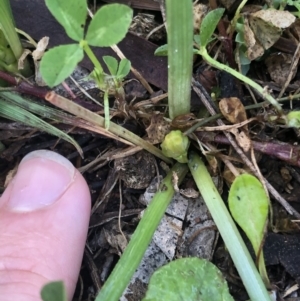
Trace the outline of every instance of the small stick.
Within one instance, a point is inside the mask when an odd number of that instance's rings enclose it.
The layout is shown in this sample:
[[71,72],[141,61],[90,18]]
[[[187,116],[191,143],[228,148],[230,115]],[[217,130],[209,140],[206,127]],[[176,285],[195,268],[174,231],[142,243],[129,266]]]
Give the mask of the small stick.
[[298,67],[298,65],[300,57],[300,43],[299,43],[295,52],[292,60],[292,64],[291,64],[289,69],[289,73],[286,79],[278,96],[278,98],[281,98],[289,84],[290,84],[290,80],[291,81],[295,71]]

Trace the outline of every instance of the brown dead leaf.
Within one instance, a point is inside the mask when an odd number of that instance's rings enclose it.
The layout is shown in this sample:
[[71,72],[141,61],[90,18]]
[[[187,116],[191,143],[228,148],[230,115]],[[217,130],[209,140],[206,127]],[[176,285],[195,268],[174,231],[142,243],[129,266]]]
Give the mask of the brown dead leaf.
[[212,171],[212,174],[215,175],[217,174],[218,170],[219,163],[217,157],[214,155],[205,154],[205,157]]
[[110,230],[104,228],[103,231],[106,239],[108,243],[117,253],[118,254],[122,254],[128,243],[123,235],[119,233],[116,233],[116,229],[114,232],[114,229]]
[[249,20],[249,24],[251,28],[254,33],[256,39],[263,47],[266,50],[273,46],[275,42],[279,39],[282,33],[282,29],[286,28],[293,24],[296,19],[292,14],[287,11],[280,11],[272,9],[268,9],[266,10],[260,10],[251,14],[248,16]]
[[286,28],[293,24],[295,22],[296,18],[294,15],[287,11],[283,11],[272,9],[267,9],[265,10],[261,10],[251,14],[252,17],[257,18],[274,26],[282,29]]
[[[269,74],[273,81],[281,85],[283,85],[285,82],[288,76],[290,71],[290,67],[293,59],[293,55],[289,54],[279,53],[274,53],[276,54],[272,54],[266,58],[265,63],[267,67]],[[294,70],[292,77],[293,78],[295,77],[296,73],[297,70]]]
[[35,50],[31,52],[30,50],[26,49],[23,53],[21,57],[18,62],[18,67],[19,69],[23,69],[24,65],[24,61],[27,56],[31,54],[34,62],[35,68],[35,82],[40,86],[46,86],[46,84],[43,80],[39,70],[40,60],[44,54],[47,48],[49,40],[49,37],[43,37],[37,44]]
[[[235,97],[230,97],[232,98],[223,98],[219,103],[219,107],[221,112],[226,119],[230,122],[234,124],[243,122],[243,121],[247,120],[247,115],[245,109],[243,105],[239,99]],[[235,135],[236,140],[240,147],[242,147],[245,152],[249,152],[251,145],[251,140],[248,135],[248,129],[247,125],[245,125],[240,129],[234,128],[230,130],[231,133]]]
[[244,152],[248,152],[250,150],[251,146],[251,140],[245,130],[232,129],[230,132],[234,135],[238,144],[244,151]]
[[248,19],[246,17],[244,20],[244,37],[245,43],[247,47],[247,53],[246,51],[247,57],[251,60],[253,60],[263,55],[264,51],[264,49],[261,44],[257,41],[253,32],[249,25]]
[[195,34],[199,34],[200,29],[200,25],[201,25],[203,19],[208,12],[208,6],[200,3],[199,3],[193,6],[194,21],[193,19],[194,28],[194,32]]
[[184,189],[181,189],[179,190],[180,194],[188,198],[195,198],[199,197],[200,193],[194,189],[192,188],[188,188]]
[[296,20],[288,30],[292,32],[291,38],[293,38],[293,36],[297,37],[295,39],[296,44],[300,38],[300,19],[296,19]]
[[174,118],[171,123],[171,128],[174,129],[179,129],[184,130],[190,127],[196,123],[197,123],[197,121],[195,115],[192,113],[189,113],[185,114],[179,115]]
[[232,97],[228,98],[223,98],[219,103],[219,107],[221,112],[226,119],[233,124],[240,123],[246,120],[247,120],[247,115],[244,107],[239,98],[235,97]]
[[156,112],[152,114],[150,124],[146,129],[147,135],[148,133],[149,142],[154,144],[161,143],[163,140],[165,136],[170,130],[170,125],[164,118],[164,114],[163,114],[159,112]]
[[254,34],[256,39],[263,47],[266,50],[273,46],[275,42],[279,39],[282,33],[281,29],[272,25],[272,24],[268,23],[261,19],[250,14],[249,19],[249,24]]
[[[232,184],[236,177],[228,168],[229,167],[225,167],[224,171],[222,175],[224,179],[229,186]],[[236,170],[241,174],[246,173],[250,173],[251,175],[251,171],[249,170],[247,170],[242,168],[236,167]]]
[[291,175],[289,170],[285,167],[283,167],[280,169],[280,173],[285,183],[288,183],[293,179]]

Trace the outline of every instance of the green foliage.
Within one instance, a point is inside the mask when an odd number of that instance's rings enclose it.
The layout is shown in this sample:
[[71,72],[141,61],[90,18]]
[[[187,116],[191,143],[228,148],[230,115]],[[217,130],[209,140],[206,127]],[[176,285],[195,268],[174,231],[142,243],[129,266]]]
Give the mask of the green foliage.
[[118,43],[124,38],[129,28],[132,18],[132,10],[127,6],[120,4],[115,4],[111,5],[106,5],[99,9],[92,20],[88,28],[86,39],[89,45],[103,47],[108,47]]
[[118,62],[114,57],[108,56],[103,56],[103,60],[108,68],[110,73],[113,77],[114,78],[118,80],[119,78],[120,80],[122,79],[126,76],[127,76],[130,71],[131,65],[130,61],[127,59],[122,59],[119,64]]
[[299,11],[295,13],[294,11],[293,13],[296,17],[300,18],[300,4],[298,0],[288,0],[287,3],[287,4],[295,7],[295,8]]
[[58,281],[56,282],[51,282],[46,284],[42,289],[41,293],[41,297],[43,301],[67,301],[67,295],[65,287],[62,281]]
[[0,70],[9,71],[7,72],[15,73],[19,72],[23,74],[21,75],[27,76],[31,74],[31,69],[30,71],[29,64],[25,58],[23,70],[18,71],[18,60],[21,56],[23,52],[23,48],[20,41],[19,37],[16,31],[13,17],[11,9],[9,0],[1,0],[0,3]]
[[17,62],[16,58],[5,37],[2,31],[0,29],[0,70],[2,70],[10,72],[15,73],[18,71],[17,66]]
[[286,117],[287,117],[287,125],[290,127],[299,128],[300,126],[300,111],[292,111],[288,113]]
[[[85,51],[95,66],[97,77],[100,84],[100,89],[107,90],[105,85],[103,69],[101,65],[94,55],[89,46],[111,46],[121,41],[125,36],[128,30],[132,17],[132,10],[125,5],[119,4],[112,4],[103,6],[95,15],[88,27],[86,37],[84,37],[84,31],[87,13],[87,7],[86,0],[46,0],[46,5],[57,20],[64,28],[70,38],[78,42],[78,44],[72,44],[55,47],[47,52],[42,59],[40,71],[44,80],[48,86],[53,87],[57,85],[67,78],[73,71],[76,66],[83,58],[83,51]],[[105,59],[111,64],[113,59]],[[115,71],[114,69],[110,64],[109,69]],[[123,70],[118,76],[125,73]],[[128,62],[126,65],[128,70]]]
[[122,79],[129,74],[131,66],[131,62],[127,59],[122,59],[119,64],[118,70],[116,76],[116,78],[121,79]]
[[119,67],[115,58],[105,56],[104,60],[112,76],[106,76],[100,63],[88,45],[102,47],[115,45],[124,38],[129,28],[132,18],[132,9],[125,5],[119,4],[114,4],[106,5],[99,9],[88,26],[86,35],[84,38],[84,32],[87,13],[87,7],[86,0],[46,0],[46,5],[57,20],[64,28],[68,36],[79,43],[55,47],[47,52],[42,59],[40,69],[41,74],[46,84],[51,87],[56,86],[69,77],[77,65],[83,58],[85,52],[91,60],[94,65],[94,70],[91,75],[100,89],[105,92],[104,96],[105,127],[108,129],[110,120],[109,113],[108,94],[116,94],[122,97],[124,96],[122,85],[123,78],[129,73],[131,63],[127,60],[121,60]]
[[83,49],[77,44],[69,44],[67,45],[63,45],[52,48],[48,52],[44,54],[43,58],[40,64],[40,71],[43,76],[44,81],[48,84],[49,87],[53,87],[59,84],[68,77],[69,77],[79,62],[83,59],[84,55]]
[[[270,301],[270,298],[266,288],[265,284],[260,276],[247,248],[231,216],[228,211],[226,206],[219,193],[202,159],[195,152],[190,152],[188,165],[191,173],[200,192],[216,225],[229,252],[241,279],[252,301]],[[244,220],[248,222],[248,215]]]
[[269,282],[263,258],[263,251],[260,252],[268,216],[269,199],[262,185],[258,179],[249,174],[242,174],[235,179],[230,189],[228,202],[231,213],[234,219],[246,234],[250,241],[257,256],[260,255],[259,262],[259,269],[266,286],[269,287]]
[[193,5],[192,0],[166,0],[166,11],[168,40],[168,97],[169,117],[172,119],[180,115],[190,113],[190,106],[191,84],[193,60]]
[[48,8],[52,14],[56,19],[64,28],[68,36],[72,39],[79,42],[83,39],[84,35],[84,25],[86,20],[87,14],[87,0],[74,0],[70,1],[66,0],[46,0],[45,2]]
[[245,43],[244,34],[244,22],[243,18],[238,18],[237,22],[235,27],[237,32],[235,39],[237,46],[235,51],[235,55],[238,56],[238,60],[241,66],[241,70],[243,75],[247,74],[250,68],[251,61],[247,56],[247,47]]
[[168,157],[174,158],[176,160],[181,163],[186,163],[188,162],[187,153],[190,143],[189,138],[183,134],[180,130],[174,130],[165,136],[164,140],[161,145],[162,151],[165,156]]
[[[296,113],[293,117],[287,117],[284,113],[282,108],[278,101],[274,99],[272,95],[258,84],[246,76],[235,70],[226,65],[219,62],[210,56],[207,51],[206,46],[209,40],[210,35],[212,35],[222,15],[222,9],[216,9],[217,13],[212,13],[215,11],[212,11],[205,16],[202,22],[200,29],[200,39],[201,43],[200,48],[198,52],[207,63],[216,68],[224,71],[230,74],[253,88],[260,94],[262,98],[266,99],[269,103],[273,105],[277,111],[280,118],[285,121],[286,125],[292,127],[300,127],[300,123],[297,118],[295,118]],[[293,22],[294,17],[290,18],[291,15],[287,12],[282,12],[289,17],[288,22]],[[247,62],[245,61],[245,71],[247,71]],[[280,26],[284,27],[284,23]],[[239,41],[242,41],[241,36]]]
[[278,7],[279,5],[284,9],[286,5],[293,6],[298,10],[295,12],[291,12],[292,14],[298,18],[300,18],[300,4],[299,0],[276,0],[278,1],[273,1],[273,5],[274,7]]
[[264,230],[268,215],[269,200],[263,187],[259,180],[250,174],[242,174],[235,179],[230,189],[229,196],[229,207],[232,215],[235,220],[244,231],[251,242],[254,249],[257,254],[264,235]]
[[208,13],[203,20],[200,26],[200,43],[201,47],[206,47],[210,41],[211,38],[222,16],[224,12],[224,8],[219,8],[214,10],[213,10]]
[[223,277],[221,272],[211,263],[205,259],[193,258],[183,258],[171,262],[157,270],[152,276],[150,280],[148,290],[143,301],[157,301],[166,300],[179,301],[183,300],[196,301],[200,300],[203,301],[232,301],[234,300],[230,294],[227,284]]
[[110,74],[115,75],[117,74],[118,66],[118,62],[114,57],[110,56],[104,56],[102,57],[104,62],[108,68],[110,73]]
[[156,49],[154,54],[157,56],[167,56],[168,54],[168,45],[166,44],[161,46],[160,46]]
[[72,144],[78,151],[82,157],[83,153],[80,147],[76,141],[65,133],[57,128],[41,119],[28,111],[31,111],[37,115],[39,111],[44,113],[39,115],[47,116],[49,119],[50,113],[49,115],[48,110],[54,110],[38,104],[34,104],[30,103],[27,99],[24,99],[20,96],[11,92],[0,92],[0,116],[11,120],[21,122],[27,125],[48,133],[66,141]]
[[[159,56],[168,56],[168,45],[166,44],[161,46],[160,46],[155,50],[154,55]],[[198,50],[197,49],[193,49],[193,54],[197,54]],[[196,37],[201,37],[198,35],[194,37],[196,44],[197,42],[195,38]],[[200,40],[199,41],[200,43]]]
[[161,182],[157,191],[148,207],[145,211],[138,225],[121,257],[109,277],[104,284],[95,301],[119,301],[122,293],[129,283],[134,273],[139,265],[157,227],[167,208],[170,203],[175,192],[172,181],[173,173],[176,173],[178,177],[178,186],[182,182],[187,172],[187,168],[186,164],[176,163],[170,170],[165,178]]

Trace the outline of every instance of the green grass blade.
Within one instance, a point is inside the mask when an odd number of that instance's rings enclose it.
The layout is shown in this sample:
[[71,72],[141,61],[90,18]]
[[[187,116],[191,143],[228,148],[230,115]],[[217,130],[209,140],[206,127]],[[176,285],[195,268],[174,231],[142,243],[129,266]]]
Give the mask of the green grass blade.
[[47,132],[48,133],[71,143],[78,151],[81,156],[84,155],[80,147],[75,140],[63,132],[51,125],[27,111],[11,103],[9,103],[5,100],[0,98],[0,116],[11,120],[20,122],[38,129],[38,130]]
[[[23,97],[13,92],[5,91],[1,91],[0,96],[5,99],[5,100],[22,108],[26,110],[43,118],[46,118],[55,121],[76,126],[77,126],[76,121],[76,117],[56,109],[35,102],[29,99]],[[71,122],[74,121],[74,123]]]
[[0,27],[5,36],[5,37],[9,44],[17,60],[18,59],[19,59],[22,54],[23,50],[20,40],[17,33],[16,34],[11,8],[8,0],[1,0],[0,3]]
[[168,94],[169,114],[171,119],[179,115],[189,113],[190,109],[191,82],[192,70],[193,46],[193,17],[192,0],[166,0],[166,13],[167,21],[168,43]]
[[193,177],[200,192],[224,241],[234,263],[249,295],[251,301],[271,301],[270,297],[267,291],[248,250],[245,245],[235,224],[215,186],[203,162],[196,153],[191,153],[188,164]]
[[158,225],[174,194],[174,190],[172,182],[172,173],[175,172],[178,176],[180,183],[186,174],[187,170],[187,166],[184,164],[177,163],[169,172],[166,178],[162,182],[157,193],[156,193],[133,234],[129,243],[120,259],[99,293],[95,301],[117,301],[120,297],[125,289],[139,264],[147,248]]

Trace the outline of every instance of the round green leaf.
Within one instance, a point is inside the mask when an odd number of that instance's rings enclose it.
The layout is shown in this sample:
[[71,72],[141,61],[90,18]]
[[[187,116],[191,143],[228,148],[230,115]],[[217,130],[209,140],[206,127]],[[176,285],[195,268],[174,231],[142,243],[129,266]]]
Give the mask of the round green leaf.
[[150,281],[147,293],[143,301],[158,301],[165,300],[180,301],[184,300],[195,301],[233,301],[232,297],[229,293],[228,286],[221,273],[213,264],[206,260],[197,258],[183,258],[171,262],[156,271],[151,278]]
[[111,5],[106,5],[99,9],[92,20],[88,28],[86,39],[89,45],[103,47],[108,47],[118,43],[123,39],[128,31],[129,27],[131,23],[133,14],[132,9],[125,5],[119,4],[109,4]]
[[233,217],[239,226],[243,229],[250,241],[257,255],[263,237],[265,225],[268,215],[269,200],[261,183],[257,178],[249,174],[242,174],[235,179],[230,189],[229,196],[229,207]]
[[117,73],[118,67],[118,63],[117,59],[113,58],[115,57],[109,56],[103,56],[102,58],[108,68],[111,75],[115,76]]
[[224,8],[219,8],[211,11],[206,15],[201,23],[200,30],[200,39],[201,47],[206,47],[212,36],[224,12]]
[[82,60],[84,55],[83,50],[78,44],[69,44],[55,47],[46,52],[41,61],[40,67],[40,71],[43,78],[45,82],[49,87],[53,87],[59,84],[67,78],[74,70],[78,63]]
[[42,289],[41,293],[41,297],[43,301],[67,301],[67,294],[64,285],[62,281],[58,281],[56,282],[51,282],[45,285]]
[[86,20],[87,14],[87,4],[86,0],[74,0],[70,1],[64,0],[45,0],[46,5],[56,19],[64,28],[68,36],[75,41],[79,41],[83,39],[84,33],[84,28]]
[[122,59],[119,64],[117,75],[118,78],[122,79],[126,76],[127,76],[130,71],[131,66],[131,62],[127,59]]
[[159,56],[168,56],[168,45],[166,44],[161,46],[160,46],[155,50],[154,55]]

